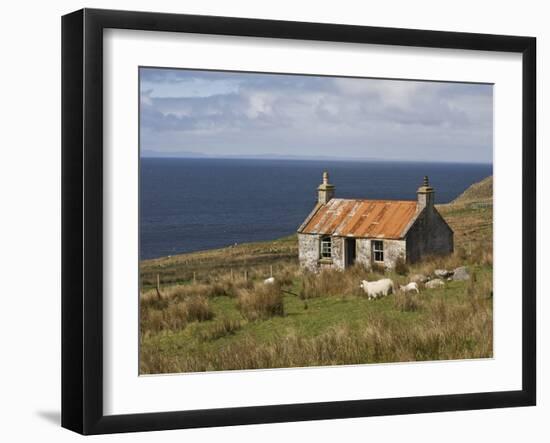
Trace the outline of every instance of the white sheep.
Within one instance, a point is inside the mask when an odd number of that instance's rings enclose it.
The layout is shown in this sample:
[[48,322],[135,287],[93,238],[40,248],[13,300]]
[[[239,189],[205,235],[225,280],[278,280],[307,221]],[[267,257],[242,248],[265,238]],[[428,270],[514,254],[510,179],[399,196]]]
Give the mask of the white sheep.
[[432,280],[431,280],[426,283],[425,282],[425,287],[429,289],[433,289],[437,288],[442,287],[445,285],[443,281],[441,279],[437,278]]
[[275,279],[274,277],[270,277],[266,279],[263,282],[263,283],[268,285],[273,284],[275,283]]
[[419,294],[418,284],[415,282],[411,282],[406,285],[400,285],[400,290],[403,292],[411,292],[416,291],[417,294]]
[[362,280],[360,286],[364,291],[366,293],[369,300],[379,298],[385,296],[394,292],[394,284],[392,280],[387,278],[376,281],[369,282],[366,280]]

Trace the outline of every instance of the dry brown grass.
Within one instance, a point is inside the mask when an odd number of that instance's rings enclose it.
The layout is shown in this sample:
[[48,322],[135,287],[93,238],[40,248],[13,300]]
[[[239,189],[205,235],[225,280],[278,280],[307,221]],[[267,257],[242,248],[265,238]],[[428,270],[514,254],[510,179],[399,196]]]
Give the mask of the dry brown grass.
[[394,307],[398,310],[402,312],[414,312],[421,308],[421,300],[419,295],[401,291],[397,291],[394,295]]
[[361,364],[371,362],[400,362],[491,357],[492,353],[492,311],[486,299],[475,297],[471,302],[451,307],[442,298],[423,305],[429,317],[424,321],[409,326],[386,317],[371,318],[366,327],[355,329],[345,324],[334,327],[324,334],[311,338],[305,338],[292,334],[270,343],[260,343],[248,336],[237,342],[233,342],[217,351],[210,351],[200,355],[176,356],[158,358],[149,350],[142,355],[142,371],[156,373],[269,368],[351,364]]
[[383,274],[387,271],[386,270],[384,266],[380,264],[375,262],[376,263],[372,263],[371,269],[371,273],[372,272],[376,274]]
[[183,303],[185,307],[185,315],[188,321],[204,321],[212,319],[214,315],[213,311],[210,308],[209,303],[207,298],[202,296],[193,296],[186,299]]
[[489,176],[477,183],[475,183],[466,189],[466,191],[464,192],[453,201],[453,204],[461,204],[467,202],[476,202],[474,203],[484,202],[488,200],[492,202],[493,194],[493,177]]
[[247,320],[252,321],[266,319],[271,317],[284,315],[284,307],[283,298],[280,285],[276,283],[274,284],[266,284],[260,283],[255,285],[252,289],[241,289],[237,301],[237,307],[241,313]]
[[146,289],[152,288],[156,283],[156,275],[160,274],[162,285],[172,285],[192,282],[194,273],[197,283],[203,283],[208,284],[216,282],[219,278],[228,274],[232,269],[235,280],[243,279],[244,271],[248,271],[248,280],[257,280],[264,279],[270,276],[270,266],[279,276],[279,270],[288,265],[297,264],[298,247],[297,239],[295,235],[270,242],[250,243],[213,250],[197,252],[140,261],[140,272],[142,287]]
[[409,266],[406,262],[404,258],[400,256],[396,259],[395,266],[395,272],[399,275],[406,276],[409,272]]
[[285,263],[279,265],[274,268],[274,276],[278,284],[282,287],[288,287],[292,285],[294,281],[302,276],[302,272],[298,264],[293,262]]
[[[246,288],[252,288],[253,282],[249,280],[239,279],[232,279],[229,274],[221,275],[217,280],[210,283],[194,283],[179,285],[166,286],[161,289],[161,300],[183,300],[189,297],[197,296],[208,297],[222,296],[237,297],[239,289]],[[141,295],[141,300],[146,303],[155,303],[159,300],[155,289],[150,289],[145,291]]]
[[[265,341],[248,332],[226,342],[223,347],[207,347],[192,353],[164,352],[160,353],[150,346],[142,348],[141,373],[157,373],[286,367],[384,362],[433,360],[490,357],[492,353],[492,274],[486,269],[470,265],[471,280],[453,286],[453,296],[445,296],[446,290],[422,291],[420,295],[396,292],[381,311],[375,308],[359,328],[345,323],[313,337],[303,336],[286,330],[274,340]],[[239,288],[235,299],[229,299],[244,319],[223,317],[191,331],[197,341],[208,344],[220,338],[231,337],[250,323],[286,315],[280,284],[268,285],[258,282]],[[191,295],[182,296],[178,289],[171,289],[168,293],[172,297],[161,299],[149,298],[143,305],[149,309],[142,311],[142,329],[151,335],[161,331],[183,329],[192,318],[201,321],[212,317],[199,314],[209,298],[194,294],[195,301],[188,305]],[[355,268],[344,272],[326,271],[317,275],[303,274],[298,291],[304,300],[332,297],[355,303],[364,296],[358,284],[362,278],[375,279],[383,276]],[[441,267],[453,268],[457,257],[437,258],[411,267],[411,273]],[[406,277],[386,273],[397,284],[406,282]],[[421,320],[402,322],[402,315],[420,316]],[[299,271],[288,269],[288,273],[299,275]],[[380,307],[380,303],[365,302]]]
[[330,296],[344,297],[349,296],[358,296],[363,294],[360,284],[361,280],[368,278],[372,278],[376,275],[360,266],[355,266],[343,272],[338,270],[332,270],[328,269],[316,274],[307,272],[303,275],[303,286],[301,290],[301,298],[308,299],[319,297]]
[[189,323],[195,321],[204,321],[212,319],[214,315],[207,298],[201,295],[194,295],[181,300],[176,299],[170,300],[165,300],[148,299],[140,303],[140,329],[143,334],[157,333],[163,330],[176,330],[183,329]]
[[[351,364],[492,357],[493,344],[492,299],[492,213],[491,198],[485,196],[488,182],[476,191],[479,202],[469,194],[454,203],[437,207],[455,232],[455,253],[447,257],[427,257],[420,263],[409,265],[401,273],[378,269],[366,270],[358,266],[344,272],[326,271],[316,275],[301,272],[297,259],[297,242],[295,236],[280,241],[252,244],[141,262],[142,289],[140,325],[146,345],[141,347],[140,372],[157,373]],[[440,268],[451,270],[466,265],[472,278],[466,282],[448,282],[444,290],[421,290],[421,295],[396,293],[387,299],[368,302],[359,286],[361,279],[374,280],[389,276],[396,285],[408,283],[409,274],[433,275],[434,270]],[[371,303],[359,323],[350,322],[344,306],[358,306],[362,303]],[[154,289],[157,273],[161,275],[162,297],[158,298]],[[271,266],[277,285],[263,285],[263,279],[269,277]],[[327,308],[340,317],[328,323]],[[203,322],[214,315],[211,306],[215,306],[217,317],[211,321]],[[304,302],[292,298],[295,292]],[[281,291],[288,291],[284,300]],[[179,334],[191,322],[196,322]],[[246,269],[248,280],[243,277]]]
[[420,262],[414,264],[411,268],[411,272],[427,275],[434,275],[434,271],[437,269],[443,269],[452,270],[460,266],[464,266],[464,260],[461,259],[459,255],[455,252],[454,254],[447,256],[435,256],[427,257]]
[[460,205],[451,204],[447,205],[441,205],[437,207],[439,211],[454,231],[454,241],[455,249],[464,248],[466,254],[470,255],[473,250],[477,247],[481,247],[486,250],[492,250],[493,240],[492,234],[493,230],[493,213],[492,206],[482,207],[473,209],[467,205]]

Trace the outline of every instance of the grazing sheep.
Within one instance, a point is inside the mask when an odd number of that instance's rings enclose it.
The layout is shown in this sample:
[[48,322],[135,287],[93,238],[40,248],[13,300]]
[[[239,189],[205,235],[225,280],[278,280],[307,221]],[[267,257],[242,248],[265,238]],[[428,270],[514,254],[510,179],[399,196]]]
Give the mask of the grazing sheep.
[[366,293],[369,300],[379,298],[385,296],[394,292],[394,284],[392,280],[387,278],[376,281],[370,282],[366,280],[362,280],[360,286],[364,291]]
[[270,277],[266,279],[262,282],[265,284],[274,284],[275,282],[275,281],[274,277]]
[[426,283],[429,279],[428,277],[422,274],[413,274],[413,275],[409,277],[409,278],[411,282],[422,283]]
[[433,289],[444,286],[444,282],[440,279],[434,279],[429,281],[425,284],[426,288]]
[[416,291],[417,294],[419,294],[418,284],[415,282],[411,282],[406,285],[400,285],[400,290],[404,292],[411,292]]

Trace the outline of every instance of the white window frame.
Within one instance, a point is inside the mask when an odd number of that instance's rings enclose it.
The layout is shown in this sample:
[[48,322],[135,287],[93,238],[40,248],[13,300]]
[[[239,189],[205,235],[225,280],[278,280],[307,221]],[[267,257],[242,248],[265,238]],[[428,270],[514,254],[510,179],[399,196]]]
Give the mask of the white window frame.
[[[332,257],[332,237],[330,236],[322,236],[320,240],[320,259],[331,259]],[[327,245],[329,246],[325,249],[326,244]],[[327,253],[328,250],[328,255],[326,255]]]
[[[379,263],[383,263],[384,261],[384,241],[382,240],[372,240],[372,257],[374,262]],[[376,257],[377,257],[377,253],[381,254],[381,260],[377,260]]]

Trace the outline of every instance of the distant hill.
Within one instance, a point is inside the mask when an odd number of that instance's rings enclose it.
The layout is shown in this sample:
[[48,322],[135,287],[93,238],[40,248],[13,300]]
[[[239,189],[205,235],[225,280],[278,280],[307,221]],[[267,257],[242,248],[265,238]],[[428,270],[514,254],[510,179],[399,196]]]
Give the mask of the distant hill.
[[154,151],[150,150],[142,149],[140,155],[141,158],[208,158],[208,156],[200,152],[186,151],[173,152],[161,151]]
[[474,245],[479,244],[483,244],[488,248],[492,247],[493,225],[493,177],[489,176],[481,181],[473,184],[454,200],[447,204],[437,205],[438,209],[454,232],[454,236],[455,248],[460,247],[466,247],[470,248]]
[[493,177],[489,176],[481,181],[473,184],[468,188],[450,204],[464,204],[472,202],[485,202],[488,200],[492,200],[493,196]]

